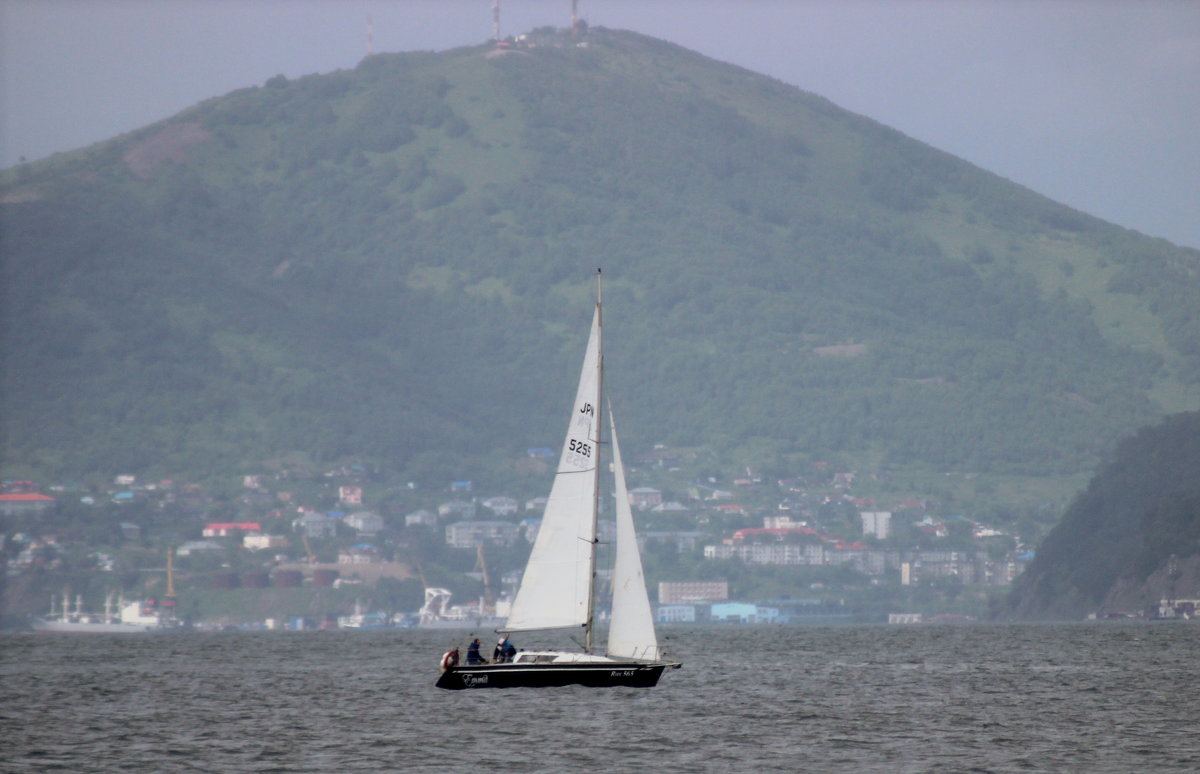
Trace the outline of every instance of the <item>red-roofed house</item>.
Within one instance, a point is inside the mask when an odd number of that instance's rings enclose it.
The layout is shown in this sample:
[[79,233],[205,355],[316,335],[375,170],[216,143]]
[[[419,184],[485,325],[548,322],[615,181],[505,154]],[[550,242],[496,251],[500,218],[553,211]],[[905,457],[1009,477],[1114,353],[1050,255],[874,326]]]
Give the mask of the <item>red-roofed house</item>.
[[54,497],[34,492],[0,494],[0,514],[8,516],[41,511],[52,507],[56,501]]

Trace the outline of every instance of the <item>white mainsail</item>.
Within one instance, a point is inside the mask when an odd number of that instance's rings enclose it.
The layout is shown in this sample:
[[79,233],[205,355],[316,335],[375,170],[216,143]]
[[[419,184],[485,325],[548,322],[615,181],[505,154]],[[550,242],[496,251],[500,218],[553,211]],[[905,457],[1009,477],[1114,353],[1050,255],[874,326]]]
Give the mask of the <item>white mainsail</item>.
[[653,660],[659,658],[653,615],[647,593],[615,427],[612,411],[609,406],[610,439],[612,447],[616,508],[616,554],[612,578],[612,610],[606,655],[627,658]]
[[542,522],[504,631],[530,631],[584,626],[590,619],[597,509],[601,378],[601,307],[597,303],[568,430]]

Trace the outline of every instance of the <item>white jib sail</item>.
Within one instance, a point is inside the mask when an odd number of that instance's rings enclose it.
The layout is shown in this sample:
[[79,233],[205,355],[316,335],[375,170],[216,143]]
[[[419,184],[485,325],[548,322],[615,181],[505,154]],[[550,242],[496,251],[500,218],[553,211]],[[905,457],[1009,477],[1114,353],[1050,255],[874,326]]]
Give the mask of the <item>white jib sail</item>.
[[612,610],[607,650],[609,656],[651,660],[659,658],[653,615],[646,588],[613,417],[609,408],[616,505],[616,554],[612,578],[613,587]]
[[587,622],[592,588],[592,554],[595,546],[596,504],[601,376],[601,312],[597,304],[568,430],[542,522],[504,631],[522,631],[581,627]]

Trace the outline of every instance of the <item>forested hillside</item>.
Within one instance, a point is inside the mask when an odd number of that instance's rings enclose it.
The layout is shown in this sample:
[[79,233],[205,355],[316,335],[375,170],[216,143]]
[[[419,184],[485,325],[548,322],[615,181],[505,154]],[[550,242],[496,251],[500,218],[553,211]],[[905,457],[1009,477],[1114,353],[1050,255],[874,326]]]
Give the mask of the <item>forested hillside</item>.
[[1090,613],[1140,613],[1157,605],[1160,599],[1195,599],[1200,587],[1200,413],[1192,412],[1173,416],[1157,426],[1143,429],[1120,443],[1110,461],[1100,468],[1085,490],[1077,496],[1058,525],[1047,535],[1024,574],[1019,576],[999,615],[1022,618],[1081,618]]
[[284,79],[212,99],[165,121],[80,151],[8,170],[0,177],[2,450],[6,476],[73,477],[129,472],[200,475],[240,471],[295,450],[319,460],[368,459],[416,479],[440,481],[481,461],[557,443],[589,316],[593,271],[604,268],[610,390],[620,406],[631,450],[657,442],[707,447],[728,463],[782,476],[802,462],[835,454],[885,464],[1036,474],[1087,470],[1116,437],[1172,411],[1200,406],[1200,254],[1124,230],[1076,212],[793,87],[637,34],[599,29],[584,40],[541,29],[523,46],[368,56],[355,70]]

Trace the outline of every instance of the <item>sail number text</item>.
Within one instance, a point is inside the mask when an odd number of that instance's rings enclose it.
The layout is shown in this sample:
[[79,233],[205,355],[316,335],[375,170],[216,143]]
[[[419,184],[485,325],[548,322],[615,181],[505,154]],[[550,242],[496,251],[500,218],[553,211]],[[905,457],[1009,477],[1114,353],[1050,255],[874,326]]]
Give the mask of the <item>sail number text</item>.
[[592,453],[592,445],[575,439],[570,439],[568,449],[572,452],[585,457],[590,457]]

